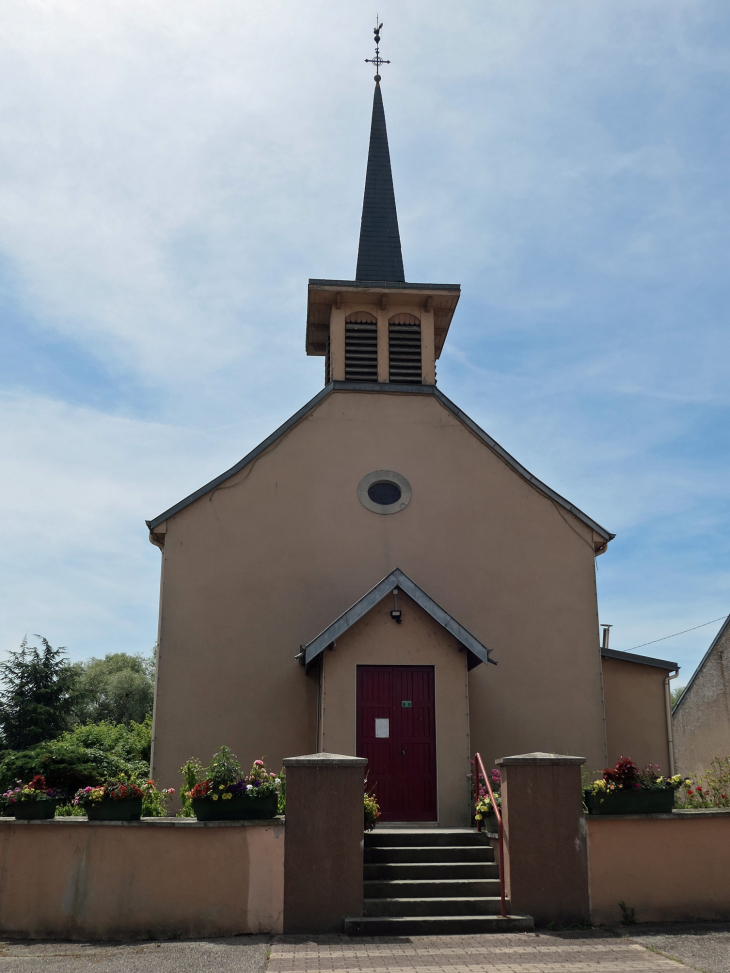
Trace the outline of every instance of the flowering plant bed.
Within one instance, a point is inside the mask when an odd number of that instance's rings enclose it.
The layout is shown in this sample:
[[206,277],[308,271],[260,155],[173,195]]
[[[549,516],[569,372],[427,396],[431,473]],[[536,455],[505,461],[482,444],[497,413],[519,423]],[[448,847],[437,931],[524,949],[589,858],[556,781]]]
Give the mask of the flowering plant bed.
[[367,775],[365,781],[364,806],[364,830],[369,831],[373,830],[381,816],[380,806],[377,801],[375,794],[367,789]]
[[695,780],[689,779],[683,782],[684,788],[678,797],[677,806],[684,809],[730,808],[730,757],[722,758],[715,757],[706,772]]
[[18,786],[7,791],[2,796],[10,808],[16,819],[24,820],[53,819],[58,801],[65,796],[59,789],[47,787],[45,777],[36,774],[29,783],[24,784],[20,781],[17,782]]
[[85,811],[89,820],[124,821],[140,820],[144,805],[164,803],[166,797],[173,789],[158,791],[154,781],[139,782],[116,779],[99,786],[88,786],[77,791],[73,802],[74,806]]
[[679,774],[669,778],[660,775],[658,766],[650,764],[642,772],[631,759],[621,757],[613,769],[604,770],[602,778],[595,781],[584,791],[584,801],[589,814],[615,814],[670,813],[674,805],[675,793],[685,782]]
[[215,753],[209,768],[204,768],[190,760],[186,766],[196,766],[200,768],[197,773],[198,779],[184,796],[190,801],[198,820],[232,820],[273,818],[277,813],[281,778],[266,768],[262,760],[255,760],[250,772],[244,775],[236,757],[228,747],[223,746]]
[[[476,779],[477,775],[474,773],[469,775],[474,806],[474,822],[482,821],[482,828],[496,830],[496,814],[485,783],[481,780]],[[490,782],[496,806],[501,809],[501,771],[497,768],[492,768],[489,772]]]

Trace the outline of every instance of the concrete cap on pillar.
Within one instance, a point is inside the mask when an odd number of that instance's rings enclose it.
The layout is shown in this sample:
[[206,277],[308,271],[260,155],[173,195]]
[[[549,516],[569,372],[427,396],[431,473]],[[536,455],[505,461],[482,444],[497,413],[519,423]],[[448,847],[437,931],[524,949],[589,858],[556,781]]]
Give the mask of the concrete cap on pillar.
[[501,758],[496,761],[497,765],[552,764],[552,765],[571,764],[583,764],[587,761],[584,757],[564,755],[552,753],[534,752],[526,754],[509,756]]
[[345,755],[326,753],[317,753],[313,754],[286,758],[282,762],[285,767],[305,767],[309,766],[328,767],[365,767],[368,762],[366,758],[361,758]]

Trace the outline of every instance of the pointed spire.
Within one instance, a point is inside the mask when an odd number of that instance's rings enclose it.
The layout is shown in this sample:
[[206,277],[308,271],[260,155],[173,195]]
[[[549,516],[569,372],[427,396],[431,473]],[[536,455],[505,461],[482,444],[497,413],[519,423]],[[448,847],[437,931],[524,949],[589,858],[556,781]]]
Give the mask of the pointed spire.
[[376,82],[373,105],[371,129],[356,273],[356,280],[405,281],[385,118],[380,84]]

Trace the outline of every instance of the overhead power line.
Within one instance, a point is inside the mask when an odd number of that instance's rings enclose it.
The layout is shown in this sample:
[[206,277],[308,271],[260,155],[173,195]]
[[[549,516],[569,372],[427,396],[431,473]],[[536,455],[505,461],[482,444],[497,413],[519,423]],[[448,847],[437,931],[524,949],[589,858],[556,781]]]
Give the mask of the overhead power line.
[[709,621],[693,627],[689,629],[645,643],[636,646],[624,651],[633,651],[636,649],[675,637],[682,634],[696,630],[718,621],[723,621],[730,617],[730,615],[726,615]]

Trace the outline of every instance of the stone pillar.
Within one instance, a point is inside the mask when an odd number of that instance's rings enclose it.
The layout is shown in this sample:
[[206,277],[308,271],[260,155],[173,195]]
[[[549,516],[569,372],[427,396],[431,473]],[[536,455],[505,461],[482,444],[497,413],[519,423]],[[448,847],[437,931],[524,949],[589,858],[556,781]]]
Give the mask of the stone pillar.
[[585,820],[582,805],[581,770],[586,758],[543,753],[531,753],[503,758],[497,762],[502,774],[502,808],[504,827],[504,863],[507,893],[510,899],[510,912],[519,915],[531,915],[540,926],[550,922],[569,924],[589,921],[590,914]]
[[345,917],[361,917],[363,909],[364,780],[367,759],[326,753],[283,759],[286,770],[286,814],[284,880],[284,933],[314,933],[343,932]]

